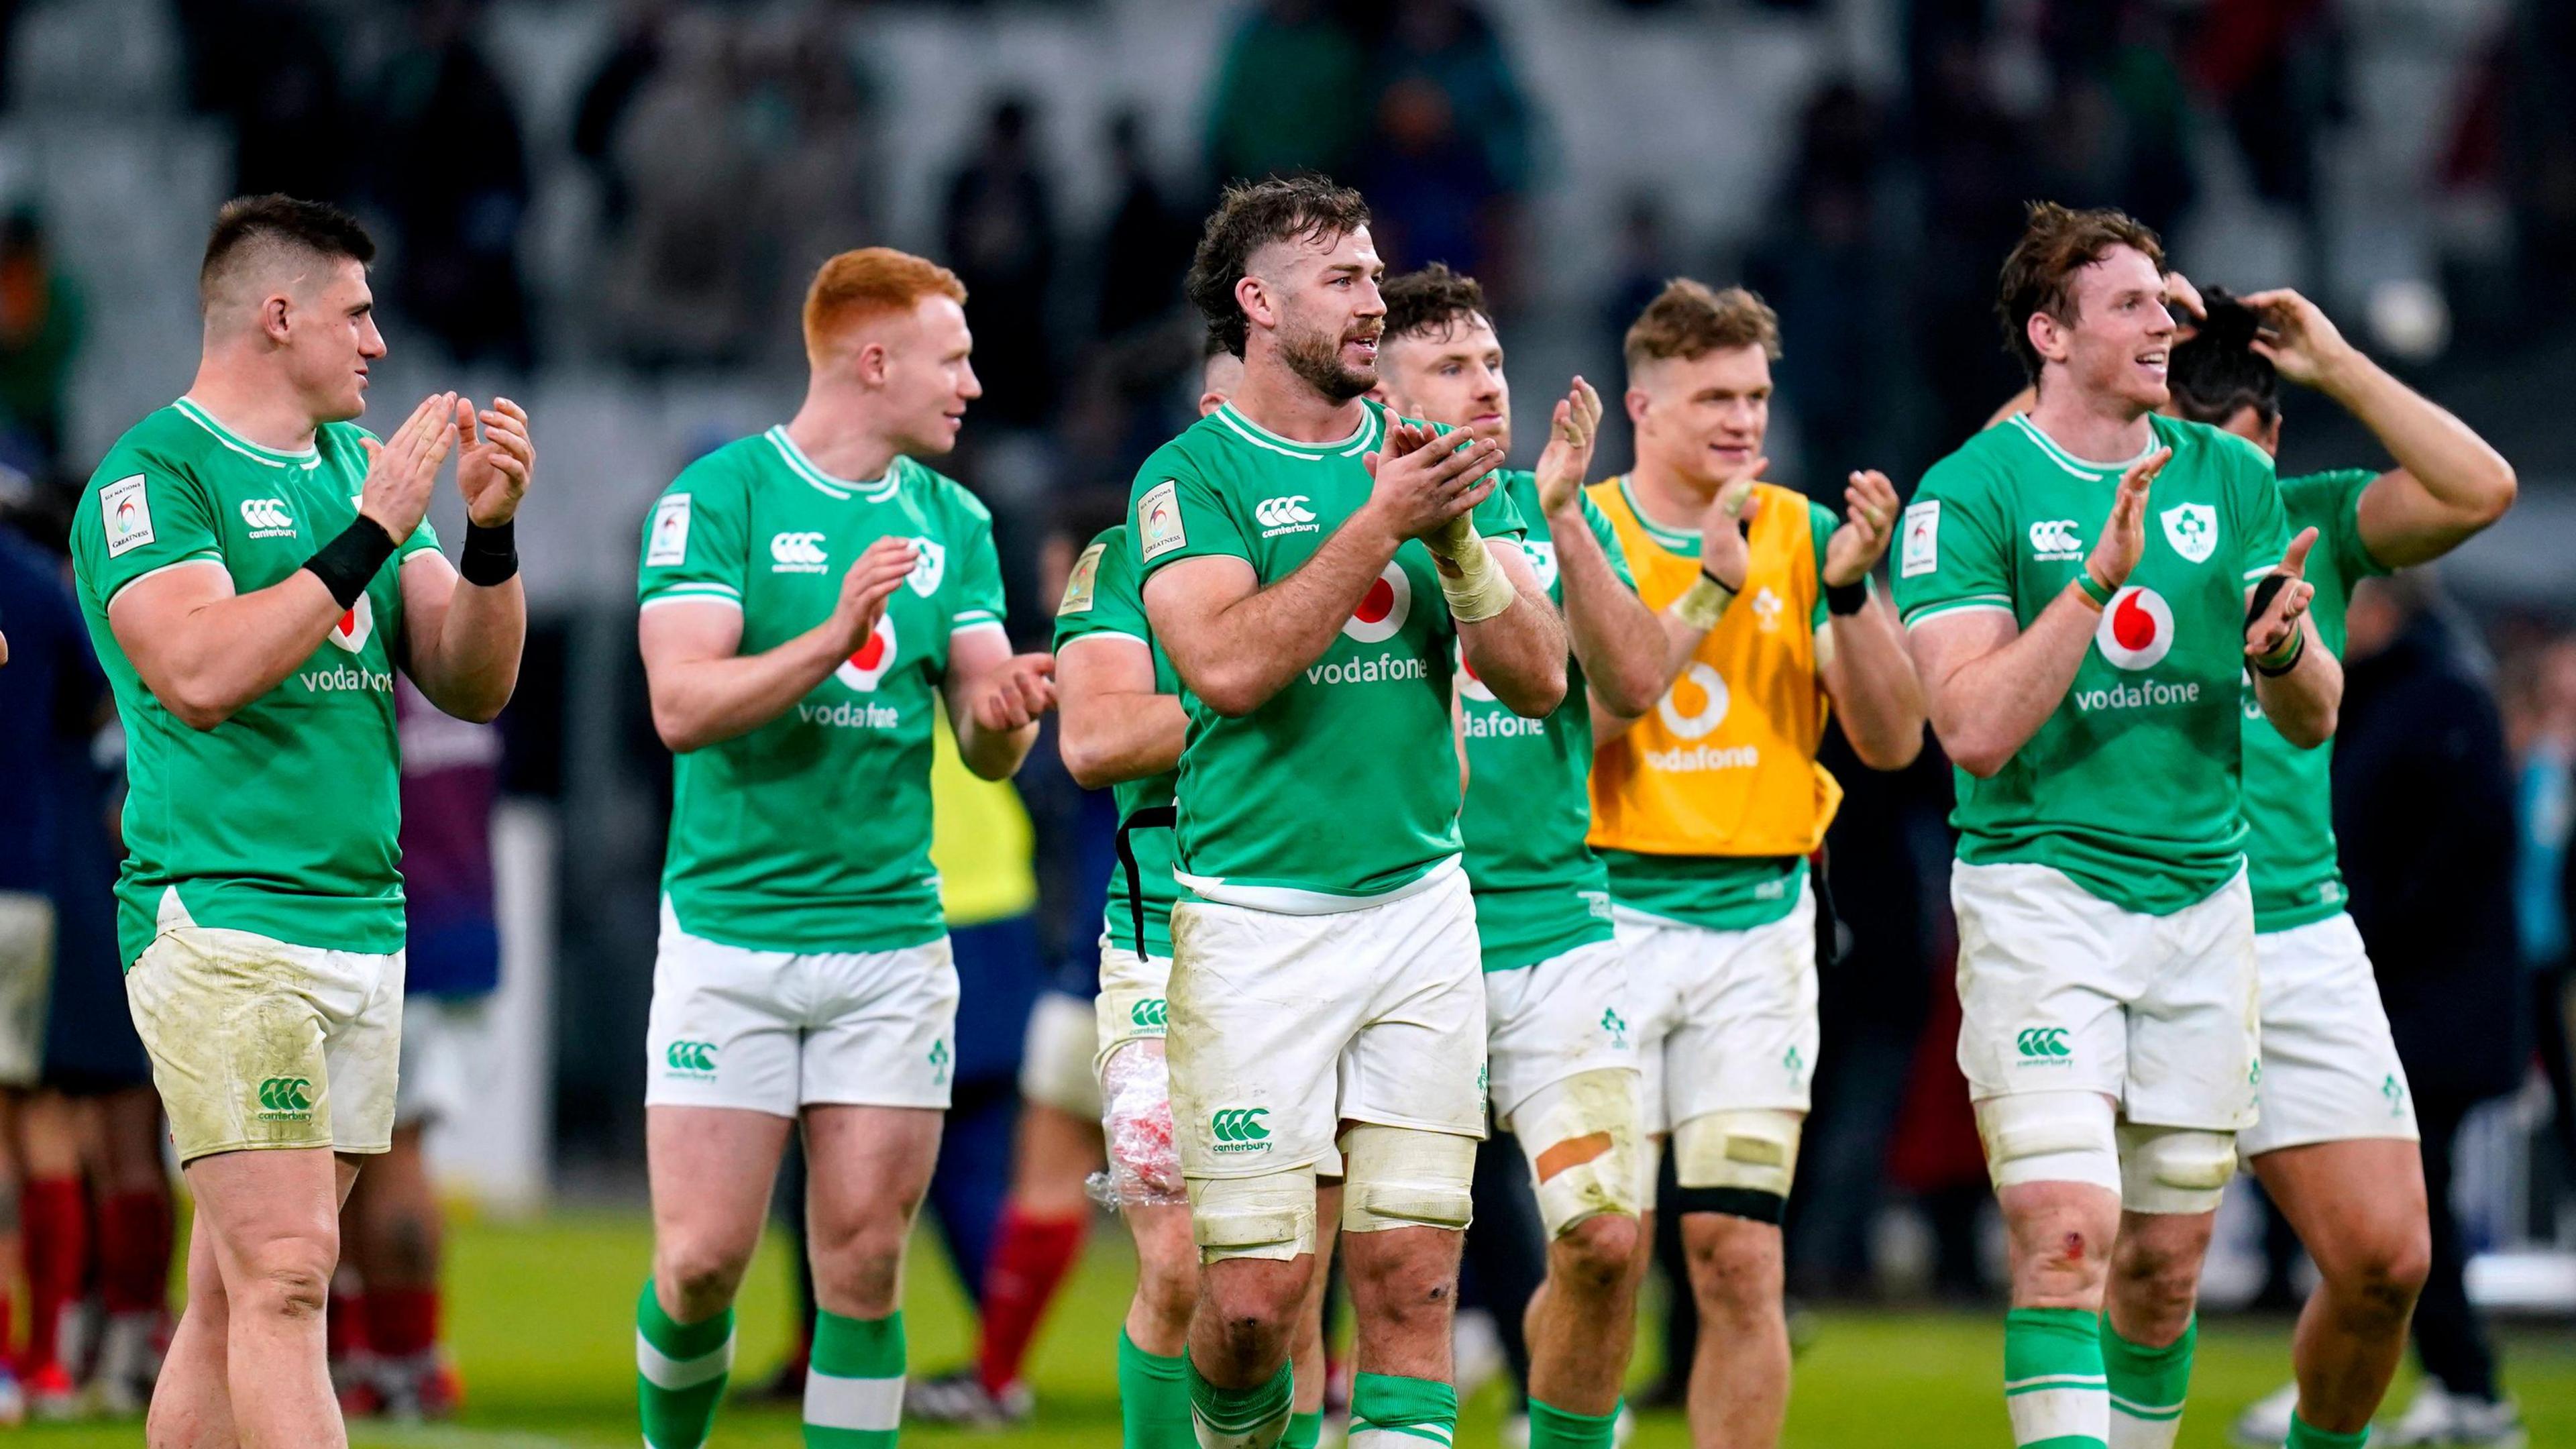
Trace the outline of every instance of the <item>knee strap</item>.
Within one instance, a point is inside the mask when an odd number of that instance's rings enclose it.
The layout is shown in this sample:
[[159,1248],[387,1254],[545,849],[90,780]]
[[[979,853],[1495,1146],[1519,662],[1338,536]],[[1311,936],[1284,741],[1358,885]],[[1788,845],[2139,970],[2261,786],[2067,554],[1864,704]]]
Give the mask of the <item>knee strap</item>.
[[1360,1122],[1343,1135],[1341,1142],[1345,1171],[1342,1230],[1350,1234],[1419,1225],[1461,1231],[1472,1221],[1471,1185],[1476,1142],[1472,1137]]
[[1989,1098],[1974,1105],[1993,1183],[1998,1189],[2032,1182],[2053,1181],[2085,1183],[2118,1193],[2121,1189],[2120,1152],[2114,1132],[2114,1106],[2100,1093],[2072,1090],[2025,1093]]
[[[1583,1221],[1604,1213],[1639,1214],[1643,1204],[1641,1076],[1634,1068],[1610,1068],[1584,1072],[1538,1089],[1515,1111],[1509,1125],[1529,1159],[1542,1223],[1552,1238],[1561,1236]],[[1594,1137],[1608,1138],[1606,1147],[1586,1160],[1559,1167],[1553,1174],[1542,1175],[1542,1165],[1559,1145]]]
[[2233,1134],[2198,1130],[2121,1123],[2117,1129],[2124,1210],[2142,1213],[2192,1215],[2216,1211],[2227,1183],[2235,1173],[2237,1158]]
[[1781,1220],[1794,1175],[1803,1124],[1802,1115],[1774,1108],[1705,1113],[1676,1125],[1673,1136],[1679,1210],[1714,1212],[1775,1224]]
[[1315,1172],[1311,1165],[1251,1177],[1188,1180],[1193,1236],[1205,1263],[1227,1258],[1253,1258],[1285,1261],[1313,1251],[1316,1243]]

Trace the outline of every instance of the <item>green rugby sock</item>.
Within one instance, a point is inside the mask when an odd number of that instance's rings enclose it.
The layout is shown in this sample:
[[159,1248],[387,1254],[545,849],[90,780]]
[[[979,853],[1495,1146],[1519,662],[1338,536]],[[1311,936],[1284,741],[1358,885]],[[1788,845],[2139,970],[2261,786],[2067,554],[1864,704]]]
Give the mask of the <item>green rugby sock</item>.
[[1180,1355],[1164,1356],[1147,1352],[1134,1343],[1122,1326],[1118,1341],[1116,1361],[1122,1428],[1122,1449],[1194,1449],[1196,1441],[1192,1427],[1185,1358]]
[[1279,1449],[1317,1449],[1321,1441],[1324,1414],[1319,1410],[1292,1413],[1287,1428],[1280,1441]]
[[2356,1432],[2342,1433],[2320,1429],[2309,1424],[2294,1411],[2284,1449],[2362,1449],[2368,1442],[2370,1431],[2368,1425]]
[[2098,1314],[2074,1309],[2027,1308],[2011,1310],[2006,1316],[2004,1394],[2018,1449],[2106,1449],[2110,1415]]
[[707,1442],[729,1375],[734,1350],[733,1315],[729,1308],[697,1324],[680,1324],[660,1308],[652,1280],[646,1280],[636,1308],[637,1397],[643,1438],[649,1449],[698,1449]]
[[1561,1410],[1532,1397],[1528,1403],[1530,1430],[1529,1449],[1613,1449],[1619,1410],[1615,1405],[1609,1414],[1594,1416]]
[[2196,1333],[2196,1317],[2173,1344],[2157,1349],[2133,1343],[2118,1334],[2107,1313],[2101,1316],[2100,1337],[2110,1403],[2109,1449],[2171,1449],[2177,1439],[2191,1374]]
[[818,1310],[804,1398],[804,1444],[810,1449],[889,1449],[897,1443],[905,1383],[906,1339],[902,1312],[878,1319],[858,1319]]
[[1246,1389],[1226,1389],[1208,1382],[1185,1357],[1189,1400],[1196,1441],[1201,1449],[1273,1449],[1282,1439],[1292,1413],[1293,1383],[1292,1366],[1285,1361],[1268,1380]]
[[1445,1449],[1453,1440],[1457,1410],[1455,1387],[1445,1382],[1361,1372],[1354,1377],[1348,1449]]

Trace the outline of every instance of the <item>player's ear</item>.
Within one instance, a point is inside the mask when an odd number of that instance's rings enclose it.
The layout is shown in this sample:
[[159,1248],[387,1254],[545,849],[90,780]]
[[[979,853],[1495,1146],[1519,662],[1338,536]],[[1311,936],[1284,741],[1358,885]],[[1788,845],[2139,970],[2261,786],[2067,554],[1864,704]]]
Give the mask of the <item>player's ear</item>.
[[1633,427],[1642,429],[1646,419],[1649,403],[1648,394],[1641,388],[1631,387],[1626,390],[1623,400],[1626,413]]
[[891,357],[889,349],[882,340],[869,340],[852,349],[849,354],[853,374],[862,385],[872,387],[884,386],[891,369]]
[[260,331],[274,345],[285,346],[289,341],[296,308],[293,298],[286,292],[276,292],[266,296],[260,301],[256,315],[256,323]]
[[1257,327],[1275,327],[1279,321],[1266,284],[1258,275],[1247,272],[1235,285],[1234,298],[1244,312],[1249,323]]
[[2063,362],[2067,354],[2064,326],[2052,315],[2043,309],[2034,311],[2027,320],[2025,326],[2027,338],[2038,355],[2046,361]]

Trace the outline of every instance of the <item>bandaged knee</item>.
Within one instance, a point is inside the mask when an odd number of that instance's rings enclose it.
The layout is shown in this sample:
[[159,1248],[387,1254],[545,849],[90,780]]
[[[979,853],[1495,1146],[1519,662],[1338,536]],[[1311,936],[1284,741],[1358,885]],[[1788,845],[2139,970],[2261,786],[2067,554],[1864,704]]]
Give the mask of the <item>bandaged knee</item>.
[[2114,1108],[2110,1099],[2100,1093],[2072,1090],[2014,1094],[1976,1102],[1975,1113],[1993,1184],[1999,1189],[2035,1182],[2073,1182],[2094,1185],[2116,1193],[2121,1190],[2120,1152],[2114,1133]]
[[1408,1227],[1431,1227],[1463,1231],[1472,1221],[1471,1190],[1476,1139],[1456,1135],[1366,1123],[1353,1126],[1341,1139],[1345,1173],[1341,1228],[1348,1234]]
[[1308,1165],[1250,1177],[1188,1180],[1193,1237],[1204,1263],[1233,1257],[1285,1261],[1313,1251],[1316,1243],[1316,1172]]
[[1475,622],[1495,617],[1510,609],[1518,594],[1508,574],[1495,560],[1469,516],[1461,515],[1451,526],[1425,537],[1426,546],[1451,567],[1435,569],[1452,615],[1458,622]]
[[2193,1215],[2213,1212],[2219,1207],[2225,1187],[2237,1168],[2233,1133],[2121,1123],[2117,1129],[2123,1210],[2153,1214]]
[[1640,1074],[1635,1070],[1614,1068],[1584,1072],[1536,1090],[1514,1111],[1508,1125],[1529,1157],[1541,1221],[1551,1237],[1562,1236],[1584,1220],[1606,1213],[1638,1214],[1644,1205],[1640,1187],[1643,1144]]
[[1711,1112],[1687,1119],[1676,1126],[1672,1136],[1679,1211],[1720,1213],[1775,1225],[1782,1220],[1795,1169],[1803,1122],[1801,1114],[1774,1109]]

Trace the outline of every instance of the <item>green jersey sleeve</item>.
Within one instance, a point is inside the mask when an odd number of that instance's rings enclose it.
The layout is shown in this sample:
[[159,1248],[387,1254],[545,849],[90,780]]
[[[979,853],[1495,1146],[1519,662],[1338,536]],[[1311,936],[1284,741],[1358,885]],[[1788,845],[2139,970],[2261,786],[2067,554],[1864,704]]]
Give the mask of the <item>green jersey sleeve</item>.
[[1592,501],[1587,493],[1579,493],[1579,498],[1585,523],[1606,556],[1615,575],[1624,587],[1634,593],[1637,587],[1633,572],[1613,524],[1606,514]]
[[2213,435],[2230,460],[2230,494],[2239,519],[2236,536],[2242,543],[2239,565],[2243,579],[2253,580],[2272,570],[2282,561],[2289,539],[2287,519],[2271,457],[2253,444],[2231,433],[2217,432]]
[[1056,616],[1054,636],[1057,647],[1089,634],[1111,634],[1148,642],[1151,636],[1135,583],[1133,552],[1127,545],[1127,527],[1122,523],[1104,530],[1080,555],[1070,573]]
[[173,467],[148,451],[138,449],[109,455],[87,488],[71,534],[78,571],[102,609],[125,587],[147,575],[193,560],[222,561],[220,520],[211,497],[193,472]]
[[1976,463],[1955,454],[1934,466],[1924,477],[1914,501],[1907,506],[1900,523],[1894,593],[1901,617],[1907,629],[1941,614],[1982,609],[2014,610],[2009,532],[1991,481]]
[[1807,505],[1818,588],[1811,621],[1812,627],[1822,627],[1828,619],[1829,611],[1823,584],[1824,568],[1830,538],[1840,525],[1840,519],[1829,506],[1810,498]]
[[2281,482],[2284,509],[2320,528],[2319,548],[2332,559],[2345,580],[2384,576],[2392,570],[2372,555],[2363,536],[2357,510],[2363,494],[2380,475],[2370,469],[2342,469]]
[[950,487],[965,516],[961,521],[962,564],[956,606],[949,625],[952,631],[986,625],[1003,628],[1008,615],[990,513],[960,485],[952,483]]
[[646,524],[637,592],[640,604],[695,599],[741,606],[748,564],[743,481],[711,458],[691,465],[660,495]]

